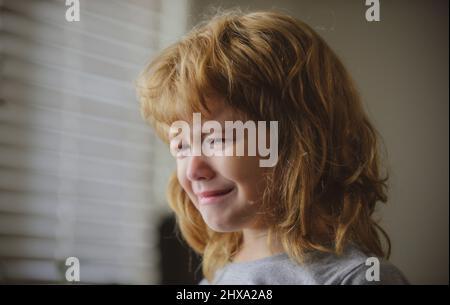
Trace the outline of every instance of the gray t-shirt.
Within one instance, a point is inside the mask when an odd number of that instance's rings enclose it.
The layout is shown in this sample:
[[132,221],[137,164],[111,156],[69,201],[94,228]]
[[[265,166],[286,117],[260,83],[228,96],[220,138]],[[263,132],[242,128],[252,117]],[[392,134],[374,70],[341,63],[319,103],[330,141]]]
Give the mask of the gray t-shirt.
[[[324,253],[310,254],[304,264],[300,265],[289,259],[286,253],[279,254],[268,257],[247,262],[232,262],[217,271],[211,284],[205,278],[198,284],[203,285],[213,284],[222,285],[276,285],[280,284],[293,285],[323,284],[336,285],[348,285],[409,284],[402,272],[389,262],[382,259],[378,260],[379,264],[376,263],[376,259],[370,258],[366,266],[366,261],[369,257],[355,247],[348,247],[343,256],[337,256],[333,254]],[[379,265],[379,277],[377,278],[376,266]]]

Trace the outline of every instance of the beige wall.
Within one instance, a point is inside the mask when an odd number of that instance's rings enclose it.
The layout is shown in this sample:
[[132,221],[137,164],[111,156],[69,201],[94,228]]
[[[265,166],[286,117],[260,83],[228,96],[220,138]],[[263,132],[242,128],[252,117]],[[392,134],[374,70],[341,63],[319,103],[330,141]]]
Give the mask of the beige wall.
[[385,140],[388,152],[391,177],[390,199],[387,206],[381,209],[382,223],[390,235],[393,243],[392,262],[401,268],[413,284],[448,284],[448,217],[449,213],[448,172],[448,6],[447,0],[421,1],[381,1],[381,21],[369,23],[365,19],[365,0],[342,1],[280,0],[276,1],[262,0],[216,1],[192,0],[191,5],[190,25],[195,24],[210,5],[225,7],[238,6],[244,9],[266,9],[274,7],[285,11],[305,21],[317,30],[340,56],[356,80],[370,116]]

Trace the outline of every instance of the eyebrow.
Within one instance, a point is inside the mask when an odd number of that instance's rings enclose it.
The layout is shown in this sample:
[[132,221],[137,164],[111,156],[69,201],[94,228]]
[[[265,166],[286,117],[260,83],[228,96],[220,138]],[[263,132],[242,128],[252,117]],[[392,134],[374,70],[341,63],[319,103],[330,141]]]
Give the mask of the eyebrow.
[[[214,131],[216,131],[212,128],[211,127],[211,132],[207,133],[202,131],[201,134],[201,142],[202,140],[203,142],[207,135],[213,134]],[[181,133],[180,129],[178,129],[178,132],[171,132],[169,133],[170,141],[172,141],[174,137]],[[222,128],[221,129],[221,136],[225,136],[226,135],[226,131],[223,125],[224,124],[221,124]],[[192,132],[191,133],[192,135]]]

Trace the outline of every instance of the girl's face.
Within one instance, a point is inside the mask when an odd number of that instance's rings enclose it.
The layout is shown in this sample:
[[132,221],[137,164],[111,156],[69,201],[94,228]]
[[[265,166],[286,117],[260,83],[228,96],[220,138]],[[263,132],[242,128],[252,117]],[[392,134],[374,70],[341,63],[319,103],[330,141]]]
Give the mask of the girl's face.
[[[263,174],[268,169],[259,166],[260,156],[249,156],[247,154],[243,156],[215,156],[209,157],[204,154],[197,156],[176,156],[178,181],[202,216],[206,224],[214,231],[223,232],[239,231],[245,228],[254,228],[259,224],[258,210],[265,185]],[[207,103],[212,113],[209,119],[220,122],[224,131],[224,121],[232,121],[237,119],[229,107],[216,101]],[[225,139],[225,135],[212,135],[215,141],[232,141],[232,147],[237,144],[235,140]],[[208,140],[208,136],[206,136],[202,141]],[[248,133],[245,133],[244,142]]]

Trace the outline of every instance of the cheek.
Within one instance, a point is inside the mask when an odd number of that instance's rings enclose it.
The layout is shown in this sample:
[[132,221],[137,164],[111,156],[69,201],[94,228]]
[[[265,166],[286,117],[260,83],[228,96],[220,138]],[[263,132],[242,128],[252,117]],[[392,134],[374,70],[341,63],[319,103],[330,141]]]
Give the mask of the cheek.
[[182,187],[188,194],[191,198],[192,200],[192,191],[190,182],[186,175],[186,169],[187,163],[182,160],[177,160],[176,168],[178,181]]
[[260,196],[263,185],[263,180],[264,171],[259,165],[259,161],[258,157],[244,156],[241,157],[237,156],[232,157],[222,157],[215,162],[215,166],[223,177],[235,183],[239,190],[240,196],[244,197],[243,199],[254,201]]

